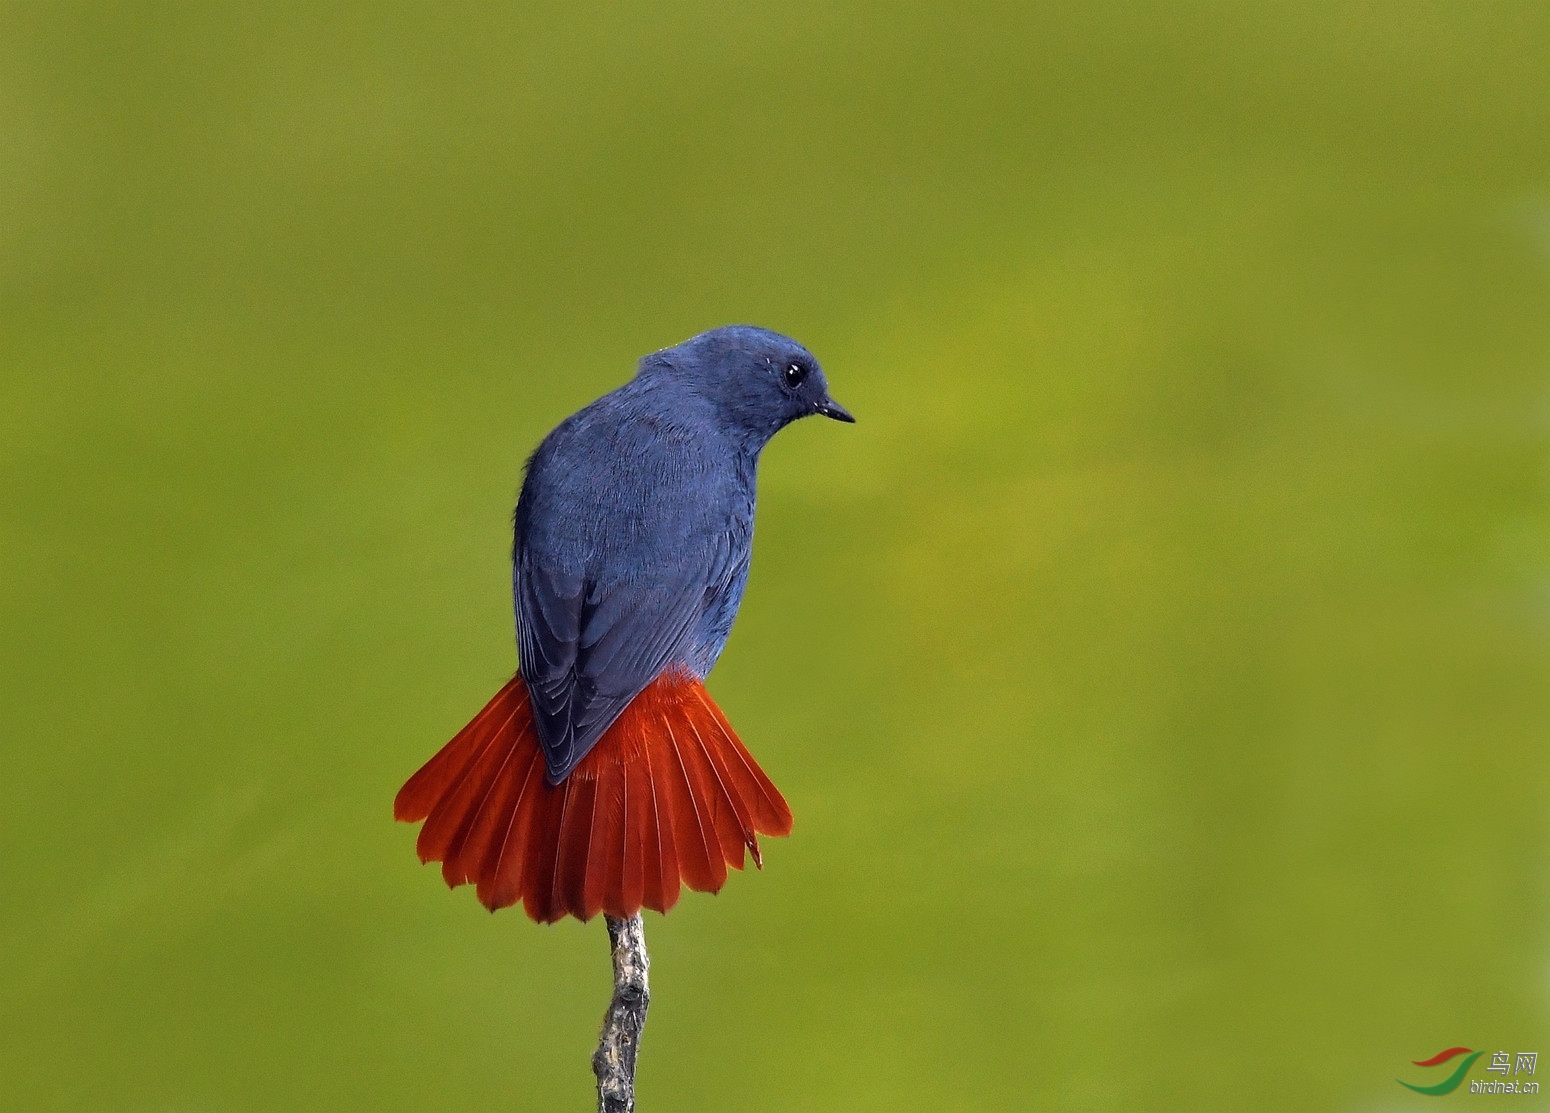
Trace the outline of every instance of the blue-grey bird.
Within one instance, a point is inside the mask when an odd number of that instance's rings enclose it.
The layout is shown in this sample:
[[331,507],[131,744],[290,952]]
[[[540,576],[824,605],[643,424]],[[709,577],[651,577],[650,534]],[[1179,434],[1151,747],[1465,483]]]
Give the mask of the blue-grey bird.
[[396,819],[425,822],[416,845],[422,861],[440,860],[448,885],[475,882],[479,899],[492,910],[520,901],[538,922],[599,913],[626,919],[646,906],[665,913],[678,899],[681,883],[699,891],[719,891],[729,866],[743,868],[745,847],[760,864],[757,834],[789,834],[791,811],[702,686],[726,642],[744,591],[750,564],[758,460],[765,445],[785,424],[810,414],[855,421],[831,396],[817,359],[795,340],[761,328],[730,325],[643,357],[634,379],[568,418],[547,436],[529,460],[515,515],[512,577],[520,671],[469,724],[403,786],[394,803]]

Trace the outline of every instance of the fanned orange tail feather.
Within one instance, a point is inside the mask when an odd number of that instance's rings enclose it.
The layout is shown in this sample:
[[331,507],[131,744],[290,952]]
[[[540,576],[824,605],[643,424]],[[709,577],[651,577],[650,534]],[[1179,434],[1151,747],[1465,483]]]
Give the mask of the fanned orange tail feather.
[[519,675],[502,688],[480,713],[402,787],[394,802],[395,820],[424,823],[416,845],[422,862],[441,861],[448,886],[475,883],[479,900],[491,911],[521,902],[532,919],[550,923],[570,914],[586,921],[599,912],[625,919],[646,907],[664,913],[677,902],[681,886],[716,893],[726,881],[727,868],[744,869],[746,851],[762,865],[757,835],[785,836],[793,821],[785,800],[750,755],[701,684],[690,676],[668,673],[655,680],[632,703],[560,786],[547,785],[527,691]]

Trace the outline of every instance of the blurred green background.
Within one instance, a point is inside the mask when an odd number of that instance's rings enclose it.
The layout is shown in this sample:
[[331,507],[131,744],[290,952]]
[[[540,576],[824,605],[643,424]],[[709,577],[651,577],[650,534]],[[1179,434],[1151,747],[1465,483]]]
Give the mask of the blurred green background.
[[1428,1107],[1393,1080],[1437,1081],[1409,1063],[1451,1046],[1550,1053],[1550,154],[1550,9],[1539,3],[1198,3],[637,5],[3,3],[0,13],[0,1106],[43,1111],[591,1109],[589,1058],[609,986],[603,925],[540,927],[445,889],[389,815],[394,791],[512,672],[508,520],[524,457],[557,420],[627,378],[638,355],[726,321],[764,323],[808,343],[860,425],[801,422],[765,453],[754,573],[738,627],[710,686],[797,811],[795,836],[768,846],[766,870],[648,921],[655,999],[641,1066],[642,1110],[1372,1110]]

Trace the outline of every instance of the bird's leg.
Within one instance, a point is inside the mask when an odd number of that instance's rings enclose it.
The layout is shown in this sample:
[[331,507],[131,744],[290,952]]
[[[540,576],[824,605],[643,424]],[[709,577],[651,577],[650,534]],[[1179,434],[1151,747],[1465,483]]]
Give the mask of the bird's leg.
[[638,1049],[649,1002],[649,958],[645,946],[642,916],[638,913],[625,921],[604,915],[611,947],[614,985],[612,998],[604,1019],[599,1046],[592,1059],[593,1071],[597,1079],[599,1113],[635,1113],[634,1081]]

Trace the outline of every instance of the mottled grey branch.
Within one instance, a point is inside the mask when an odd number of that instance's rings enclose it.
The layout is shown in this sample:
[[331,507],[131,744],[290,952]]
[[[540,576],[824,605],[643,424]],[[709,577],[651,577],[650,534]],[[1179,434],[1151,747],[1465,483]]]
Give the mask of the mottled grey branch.
[[611,945],[614,980],[613,996],[605,1016],[599,1046],[592,1059],[593,1072],[598,1080],[598,1113],[633,1113],[635,1108],[634,1079],[639,1044],[649,1003],[649,958],[645,946],[642,916],[637,914],[626,921],[604,916]]

